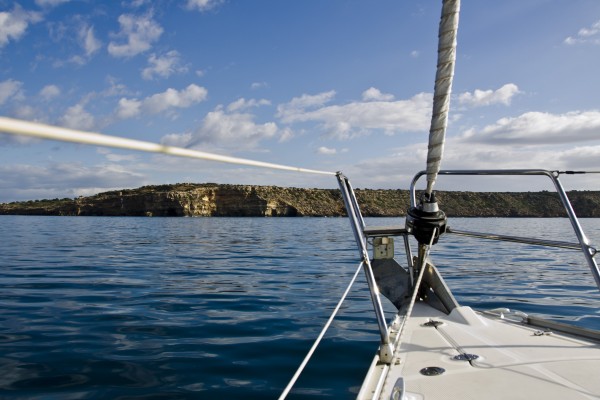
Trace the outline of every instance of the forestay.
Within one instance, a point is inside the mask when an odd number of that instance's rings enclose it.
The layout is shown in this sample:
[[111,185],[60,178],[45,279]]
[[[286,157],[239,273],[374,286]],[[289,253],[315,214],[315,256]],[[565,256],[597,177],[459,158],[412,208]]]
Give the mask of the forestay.
[[460,0],[444,0],[439,28],[438,57],[434,93],[432,116],[430,129],[427,162],[427,193],[431,193],[440,168],[442,158],[450,104],[450,100],[456,56],[456,49],[460,4]]

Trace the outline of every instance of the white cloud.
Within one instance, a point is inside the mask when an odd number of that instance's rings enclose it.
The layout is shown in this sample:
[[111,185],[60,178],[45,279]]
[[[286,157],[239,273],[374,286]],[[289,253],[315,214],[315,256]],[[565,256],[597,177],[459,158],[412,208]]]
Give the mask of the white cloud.
[[362,97],[363,101],[390,101],[394,99],[394,96],[391,94],[385,94],[380,91],[380,90],[373,87],[370,87],[370,88],[366,90],[362,93]]
[[191,84],[184,89],[179,91],[170,87],[164,92],[155,94],[147,97],[142,100],[134,99],[121,98],[115,113],[119,118],[129,118],[134,117],[143,113],[156,114],[177,108],[187,108],[206,99],[208,91],[199,85]]
[[164,145],[178,147],[187,147],[191,143],[193,136],[191,132],[186,132],[181,134],[174,133],[165,135],[161,140],[161,143]]
[[317,153],[323,155],[333,155],[337,153],[337,150],[334,148],[329,148],[324,146],[317,148]]
[[262,88],[268,87],[268,84],[265,82],[253,82],[250,87],[251,87],[252,90],[256,90]]
[[150,2],[150,0],[133,0],[128,3],[128,5],[134,8],[137,8],[142,6]]
[[[20,104],[14,108],[13,113],[16,118],[25,120],[34,121],[39,119],[40,112],[32,106],[25,104]],[[28,139],[23,141],[29,142]],[[35,138],[30,140],[36,140]],[[26,138],[21,138],[24,139]]]
[[69,128],[85,130],[93,130],[95,123],[95,119],[93,115],[88,112],[84,109],[84,104],[81,103],[68,108],[64,115],[60,119],[61,125]]
[[21,90],[23,83],[19,81],[8,79],[8,80],[0,82],[0,105],[2,105],[11,99],[16,100],[20,100],[23,98],[23,94]]
[[105,156],[108,161],[116,163],[125,161],[127,162],[131,162],[139,160],[139,156],[136,154],[119,154],[112,151],[106,148],[100,148],[97,148],[97,152]]
[[18,41],[25,33],[29,25],[33,23],[36,23],[42,20],[42,16],[40,12],[27,11],[23,10],[22,7],[16,4],[12,11],[4,11],[0,12],[0,49],[6,45],[11,41]]
[[[492,144],[479,144],[466,143],[459,138],[449,137],[446,142],[441,168],[446,170],[483,169],[536,169],[559,170],[598,170],[598,160],[600,156],[600,145],[579,147],[564,149],[558,146],[500,146]],[[390,154],[379,154],[375,157],[364,159],[355,164],[340,169],[356,183],[360,182],[373,187],[388,187],[392,181],[394,188],[409,186],[414,175],[420,170],[425,169],[427,152],[427,142],[421,142],[394,149]],[[552,190],[550,182],[547,178],[541,177],[517,178],[511,177],[498,178],[494,177],[444,177],[437,178],[436,190],[513,191]],[[591,175],[586,182],[575,181],[576,177],[569,177],[569,184],[591,189],[600,189],[597,175]],[[425,179],[421,178],[420,184],[424,185]]]
[[187,67],[181,65],[179,52],[172,50],[161,56],[157,56],[156,54],[151,54],[148,59],[149,67],[144,68],[142,72],[142,77],[147,80],[151,80],[156,76],[166,78],[174,73],[187,72]]
[[458,95],[458,103],[473,107],[488,106],[488,105],[499,104],[510,105],[512,98],[520,92],[517,85],[509,83],[496,90],[481,90],[477,89],[473,93],[467,92]]
[[204,88],[194,84],[191,84],[184,89],[180,91],[170,88],[164,92],[153,95],[145,99],[143,103],[143,107],[153,114],[161,112],[171,108],[187,108],[194,104],[205,100],[207,96],[208,91]]
[[137,116],[141,113],[141,109],[142,103],[141,101],[135,99],[131,99],[121,98],[118,103],[118,107],[116,113],[117,117],[121,119],[125,119],[130,118]]
[[144,52],[150,49],[152,44],[159,39],[163,32],[163,28],[153,20],[151,14],[139,16],[128,14],[121,14],[118,19],[121,29],[116,36],[125,38],[125,43],[118,43],[111,41],[108,46],[108,53],[115,57],[131,57]]
[[62,93],[61,92],[58,86],[54,85],[47,85],[39,91],[39,96],[45,100],[49,100],[58,96]]
[[512,145],[516,144],[527,145],[553,144],[600,140],[600,111],[575,111],[562,114],[555,114],[540,112],[528,112],[516,117],[499,119],[495,124],[489,125],[479,130],[474,128],[468,130],[462,137],[465,140],[473,142],[503,144]]
[[410,54],[412,58],[418,58],[420,54],[420,52],[416,50],[412,50]]
[[342,139],[347,139],[357,135],[366,134],[374,130],[382,130],[386,134],[392,134],[400,132],[428,131],[431,109],[431,94],[425,93],[420,93],[407,100],[386,101],[355,102],[342,105],[325,106],[333,97],[335,92],[331,91],[315,95],[304,95],[278,107],[278,116],[284,123],[317,122],[326,134]]
[[598,160],[600,160],[600,145],[594,146],[584,146],[568,149],[560,152],[557,156],[558,159],[562,161],[565,166],[565,169],[572,170],[577,170],[598,171]]
[[335,96],[336,92],[332,90],[332,91],[325,92],[314,95],[303,94],[302,96],[294,98],[288,103],[278,106],[278,116],[285,120],[288,116],[292,117],[298,113],[308,108],[316,107],[320,107],[331,101]]
[[187,0],[186,6],[189,10],[190,9],[201,11],[206,11],[213,8],[217,6],[223,2],[223,0]]
[[[0,186],[4,193],[0,194],[0,201],[9,201],[31,199],[74,197],[81,194],[89,195],[103,191],[119,188],[135,187],[146,183],[143,175],[116,164],[110,163],[87,166],[82,164],[69,162],[70,163],[54,163],[42,166],[23,164],[0,165]],[[23,189],[23,182],[28,182],[27,189]]]
[[271,104],[269,100],[263,99],[258,100],[254,99],[247,100],[244,98],[239,98],[239,99],[231,103],[226,107],[229,112],[242,110]]
[[570,36],[565,39],[564,43],[568,45],[583,44],[583,43],[600,44],[600,20],[598,20],[589,27],[581,28],[578,32],[576,36]]
[[86,56],[91,56],[97,52],[101,48],[102,44],[94,35],[94,26],[84,26],[80,31],[80,36],[82,43],[82,47],[84,48]]
[[194,133],[173,134],[163,137],[162,144],[185,147],[208,146],[241,150],[255,148],[261,140],[269,139],[275,137],[279,131],[277,125],[272,122],[261,124],[255,123],[253,114],[236,112],[227,112],[222,106],[218,106],[216,109],[208,113],[203,120],[201,126]]
[[36,5],[40,6],[41,7],[54,7],[68,2],[72,0],[35,0]]
[[284,143],[282,142],[286,142],[292,139],[295,135],[294,136],[294,132],[291,128],[287,127],[283,127],[285,128],[280,129],[280,135],[279,142]]

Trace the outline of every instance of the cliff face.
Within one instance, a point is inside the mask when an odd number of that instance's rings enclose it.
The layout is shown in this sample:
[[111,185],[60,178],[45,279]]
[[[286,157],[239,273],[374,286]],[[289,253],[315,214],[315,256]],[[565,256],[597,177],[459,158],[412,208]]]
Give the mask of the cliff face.
[[[176,184],[172,185],[148,186],[130,190],[112,191],[75,199],[47,200],[0,204],[0,214],[112,216],[265,216],[271,217],[320,216],[345,216],[343,204],[338,190],[285,188],[272,186],[227,185],[209,184]],[[513,193],[437,192],[440,207],[450,216],[471,217],[564,217],[565,213],[555,193],[541,192]],[[404,216],[409,204],[409,193],[405,190],[365,190],[356,190],[357,198],[364,216]],[[572,204],[579,217],[600,217],[600,192],[569,192]]]

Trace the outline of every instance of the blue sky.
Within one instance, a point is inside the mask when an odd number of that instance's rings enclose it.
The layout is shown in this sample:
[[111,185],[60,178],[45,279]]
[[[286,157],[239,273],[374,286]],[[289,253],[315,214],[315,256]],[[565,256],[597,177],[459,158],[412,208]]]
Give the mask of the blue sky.
[[[424,168],[430,119],[441,1],[353,0],[183,0],[103,2],[67,0],[0,1],[0,115],[223,154],[328,171],[343,171],[357,188],[407,188],[414,173]],[[463,0],[460,18],[457,59],[443,169],[526,168],[600,170],[600,3],[596,0]],[[177,182],[209,182],[314,187],[337,187],[334,178],[257,169],[80,145],[20,138],[0,133],[0,201],[79,196],[107,190]],[[508,190],[504,180],[480,179],[469,185],[461,178],[440,178],[437,189]],[[600,175],[562,179],[567,189],[600,190]],[[551,188],[545,181],[523,180],[511,190],[538,190]]]

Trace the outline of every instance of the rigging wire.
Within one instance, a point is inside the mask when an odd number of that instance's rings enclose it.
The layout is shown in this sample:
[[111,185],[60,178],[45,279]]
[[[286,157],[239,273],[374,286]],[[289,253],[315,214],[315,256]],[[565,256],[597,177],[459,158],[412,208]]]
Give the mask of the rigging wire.
[[359,265],[346,289],[322,330],[310,349],[302,362],[284,390],[283,391],[278,399],[279,400],[285,399],[294,385],[310,359],[314,353],[332,322],[344,301],[355,281],[360,271],[363,267],[364,262],[361,262]]
[[431,194],[441,163],[443,152],[448,116],[456,56],[456,41],[458,26],[460,6],[460,0],[444,0],[439,28],[438,43],[438,56],[434,92],[432,116],[430,128],[427,161],[427,186],[426,193]]
[[226,163],[306,173],[329,175],[336,175],[336,172],[321,171],[247,159],[227,156],[178,147],[163,145],[151,142],[124,138],[120,137],[71,129],[4,117],[0,117],[0,132],[32,137],[84,144],[94,145],[164,154],[175,156],[193,158]]

